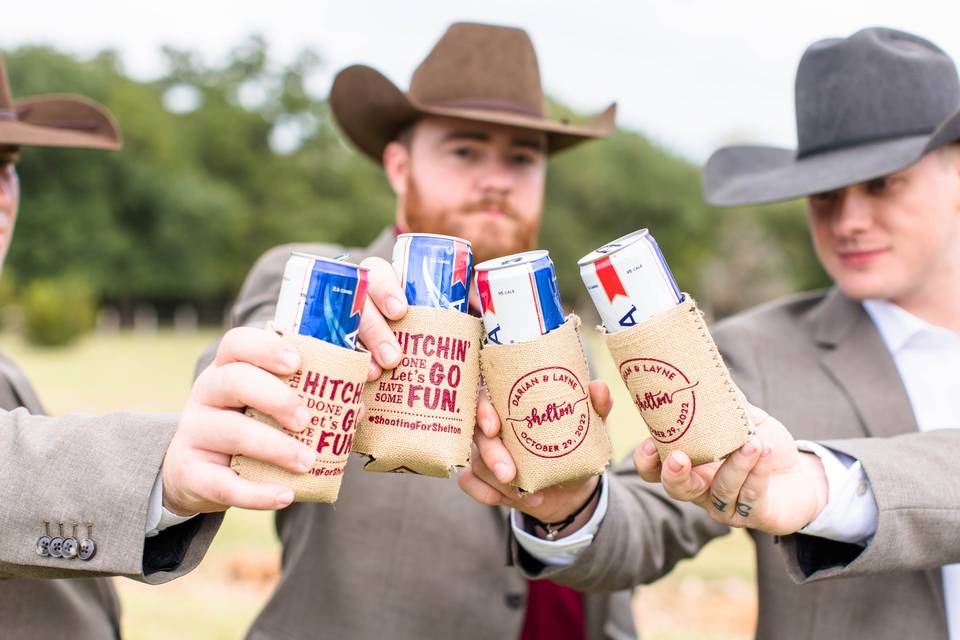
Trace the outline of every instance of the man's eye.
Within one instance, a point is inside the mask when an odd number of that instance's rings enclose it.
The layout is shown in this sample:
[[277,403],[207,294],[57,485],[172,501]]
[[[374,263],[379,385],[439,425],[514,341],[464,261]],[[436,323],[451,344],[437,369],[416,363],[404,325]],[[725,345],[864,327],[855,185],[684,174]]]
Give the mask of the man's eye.
[[876,193],[881,192],[888,188],[890,184],[890,180],[886,177],[880,177],[868,181],[867,186],[868,191],[872,193]]
[[532,155],[526,154],[518,154],[511,157],[511,163],[517,165],[529,165],[534,164],[534,159]]
[[457,156],[464,159],[473,159],[477,157],[477,152],[473,149],[469,147],[457,147],[453,149],[453,154]]

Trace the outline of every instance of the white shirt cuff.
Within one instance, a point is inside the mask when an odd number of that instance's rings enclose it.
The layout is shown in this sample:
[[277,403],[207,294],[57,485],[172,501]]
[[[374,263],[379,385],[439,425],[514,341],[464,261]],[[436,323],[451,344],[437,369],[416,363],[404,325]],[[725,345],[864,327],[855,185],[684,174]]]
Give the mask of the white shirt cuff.
[[799,440],[797,444],[799,450],[815,454],[821,459],[828,482],[828,503],[815,519],[798,532],[804,534],[842,542],[866,545],[876,532],[879,516],[878,509],[869,480],[863,470],[861,462],[841,452],[834,451],[814,442]]
[[149,497],[145,531],[145,538],[154,537],[164,530],[193,518],[196,514],[189,516],[179,516],[164,508],[162,504],[163,493],[162,472],[158,472],[157,476]]
[[516,510],[511,510],[510,520],[513,533],[519,545],[531,555],[546,566],[557,567],[565,567],[573,564],[580,555],[591,543],[606,513],[608,505],[608,484],[606,471],[600,478],[601,487],[598,501],[592,516],[579,530],[566,537],[553,541],[542,539],[526,531],[523,527],[522,514]]

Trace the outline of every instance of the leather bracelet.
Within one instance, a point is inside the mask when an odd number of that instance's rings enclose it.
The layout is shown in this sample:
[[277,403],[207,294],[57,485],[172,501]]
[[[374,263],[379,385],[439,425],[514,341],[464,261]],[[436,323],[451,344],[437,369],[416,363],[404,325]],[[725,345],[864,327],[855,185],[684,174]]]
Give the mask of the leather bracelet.
[[598,481],[592,492],[581,506],[561,521],[549,523],[544,522],[528,514],[524,514],[525,524],[531,529],[538,526],[546,532],[545,539],[549,541],[555,541],[558,534],[571,525],[574,521],[591,503],[600,491],[603,481],[602,476]]

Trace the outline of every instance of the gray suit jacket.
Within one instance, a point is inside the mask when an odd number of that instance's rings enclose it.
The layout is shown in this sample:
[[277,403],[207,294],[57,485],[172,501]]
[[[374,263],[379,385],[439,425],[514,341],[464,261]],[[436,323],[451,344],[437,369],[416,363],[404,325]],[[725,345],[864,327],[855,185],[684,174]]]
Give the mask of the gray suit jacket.
[[[0,356],[0,487],[0,635],[5,638],[54,638],[101,639],[119,636],[119,602],[109,579],[97,576],[123,575],[151,583],[163,583],[189,571],[201,560],[222,518],[201,516],[146,541],[144,537],[148,497],[158,473],[168,443],[176,427],[176,416],[123,413],[94,416],[78,414],[59,418],[44,417],[39,400],[23,373],[7,358]],[[89,535],[97,544],[96,554],[87,561],[38,556],[36,552],[37,539],[44,534],[44,521],[50,522],[51,536],[59,535],[58,523],[63,521],[65,537],[73,534],[73,523],[79,523],[78,539]],[[88,535],[86,523],[94,524]]]
[[883,438],[865,438],[824,442],[826,446],[859,459],[871,484],[879,513],[877,532],[863,552],[837,557],[835,545],[813,537],[791,536],[783,539],[783,549],[791,575],[799,582],[891,572],[924,570],[960,562],[960,485],[956,477],[960,452],[960,429],[955,428]]
[[[460,491],[455,481],[409,475],[362,472],[362,460],[353,456],[344,475],[340,496],[336,505],[296,504],[277,514],[277,528],[283,544],[283,572],[278,588],[250,631],[250,638],[382,638],[419,640],[423,638],[514,639],[520,635],[525,606],[526,582],[520,570],[508,565],[506,511],[478,504]],[[263,255],[248,276],[232,314],[232,324],[262,327],[273,316],[284,266],[291,249],[327,256],[344,252],[342,247],[314,244],[280,246]],[[585,597],[588,635],[591,640],[634,638],[629,590]],[[394,239],[392,231],[386,230],[370,247],[350,250],[353,262],[371,255],[390,259]],[[671,545],[669,550],[660,548],[662,564],[671,564],[682,556],[681,545]],[[615,477],[611,488],[613,501],[626,490]],[[662,508],[670,513],[687,510],[662,501]],[[199,366],[209,363],[216,346],[209,349]],[[686,554],[693,553],[698,545],[691,545]]]
[[[888,558],[896,545],[904,557],[902,572],[796,584],[786,569],[780,549],[771,535],[752,533],[757,552],[759,599],[758,638],[782,640],[825,638],[859,638],[874,640],[899,640],[903,638],[946,639],[947,632],[940,572],[928,567],[955,556],[942,551],[952,541],[942,526],[947,520],[956,528],[956,508],[937,524],[907,535],[916,512],[899,513],[908,498],[895,484],[898,474],[917,469],[924,459],[909,457],[917,448],[905,446],[895,460],[892,455],[879,456],[866,438],[915,432],[917,428],[909,401],[889,352],[863,308],[834,290],[827,293],[807,294],[761,307],[718,324],[713,334],[734,377],[750,401],[781,420],[798,438],[826,441],[851,439],[850,454],[864,457],[867,471],[877,487],[882,514],[876,552],[804,536],[793,537],[790,552],[813,544],[818,566],[802,554],[794,569],[866,564],[879,570],[894,565]],[[584,588],[618,589],[651,577],[647,551],[636,546],[650,513],[640,494],[612,504],[593,544],[575,565],[555,575],[555,579]],[[955,481],[946,471],[928,485],[912,480],[921,507],[935,504],[947,494],[957,503]],[[956,436],[945,436],[944,443],[952,448],[940,459],[944,470],[960,452]],[[928,544],[940,546],[936,553],[919,548]],[[886,464],[896,464],[902,471],[887,471]],[[927,522],[934,523],[938,516],[926,514]],[[846,444],[828,443],[842,450]],[[942,489],[953,482],[948,494]]]

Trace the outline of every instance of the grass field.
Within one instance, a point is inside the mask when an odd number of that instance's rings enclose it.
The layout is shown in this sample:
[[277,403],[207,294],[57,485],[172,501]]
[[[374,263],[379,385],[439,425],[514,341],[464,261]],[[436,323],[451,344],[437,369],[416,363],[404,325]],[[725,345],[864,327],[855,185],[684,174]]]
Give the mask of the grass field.
[[[232,510],[202,565],[188,576],[163,586],[148,586],[128,580],[117,580],[123,603],[125,637],[131,640],[170,638],[214,640],[240,638],[268,596],[278,574],[279,550],[270,514]],[[149,411],[175,411],[182,405],[190,385],[195,358],[215,334],[211,332],[191,334],[161,333],[150,336],[129,334],[90,337],[68,349],[50,350],[27,347],[17,337],[0,333],[0,350],[15,359],[28,373],[49,413],[58,415],[78,410],[100,412],[122,408]],[[752,546],[744,534],[737,532],[709,545],[695,560],[683,562],[672,574],[653,585],[640,588],[635,599],[635,613],[644,640],[730,640],[751,638],[756,618],[756,595]],[[617,458],[624,456],[645,435],[630,401],[616,376],[615,367],[600,342],[591,338],[598,374],[610,383],[616,400],[609,422]]]

